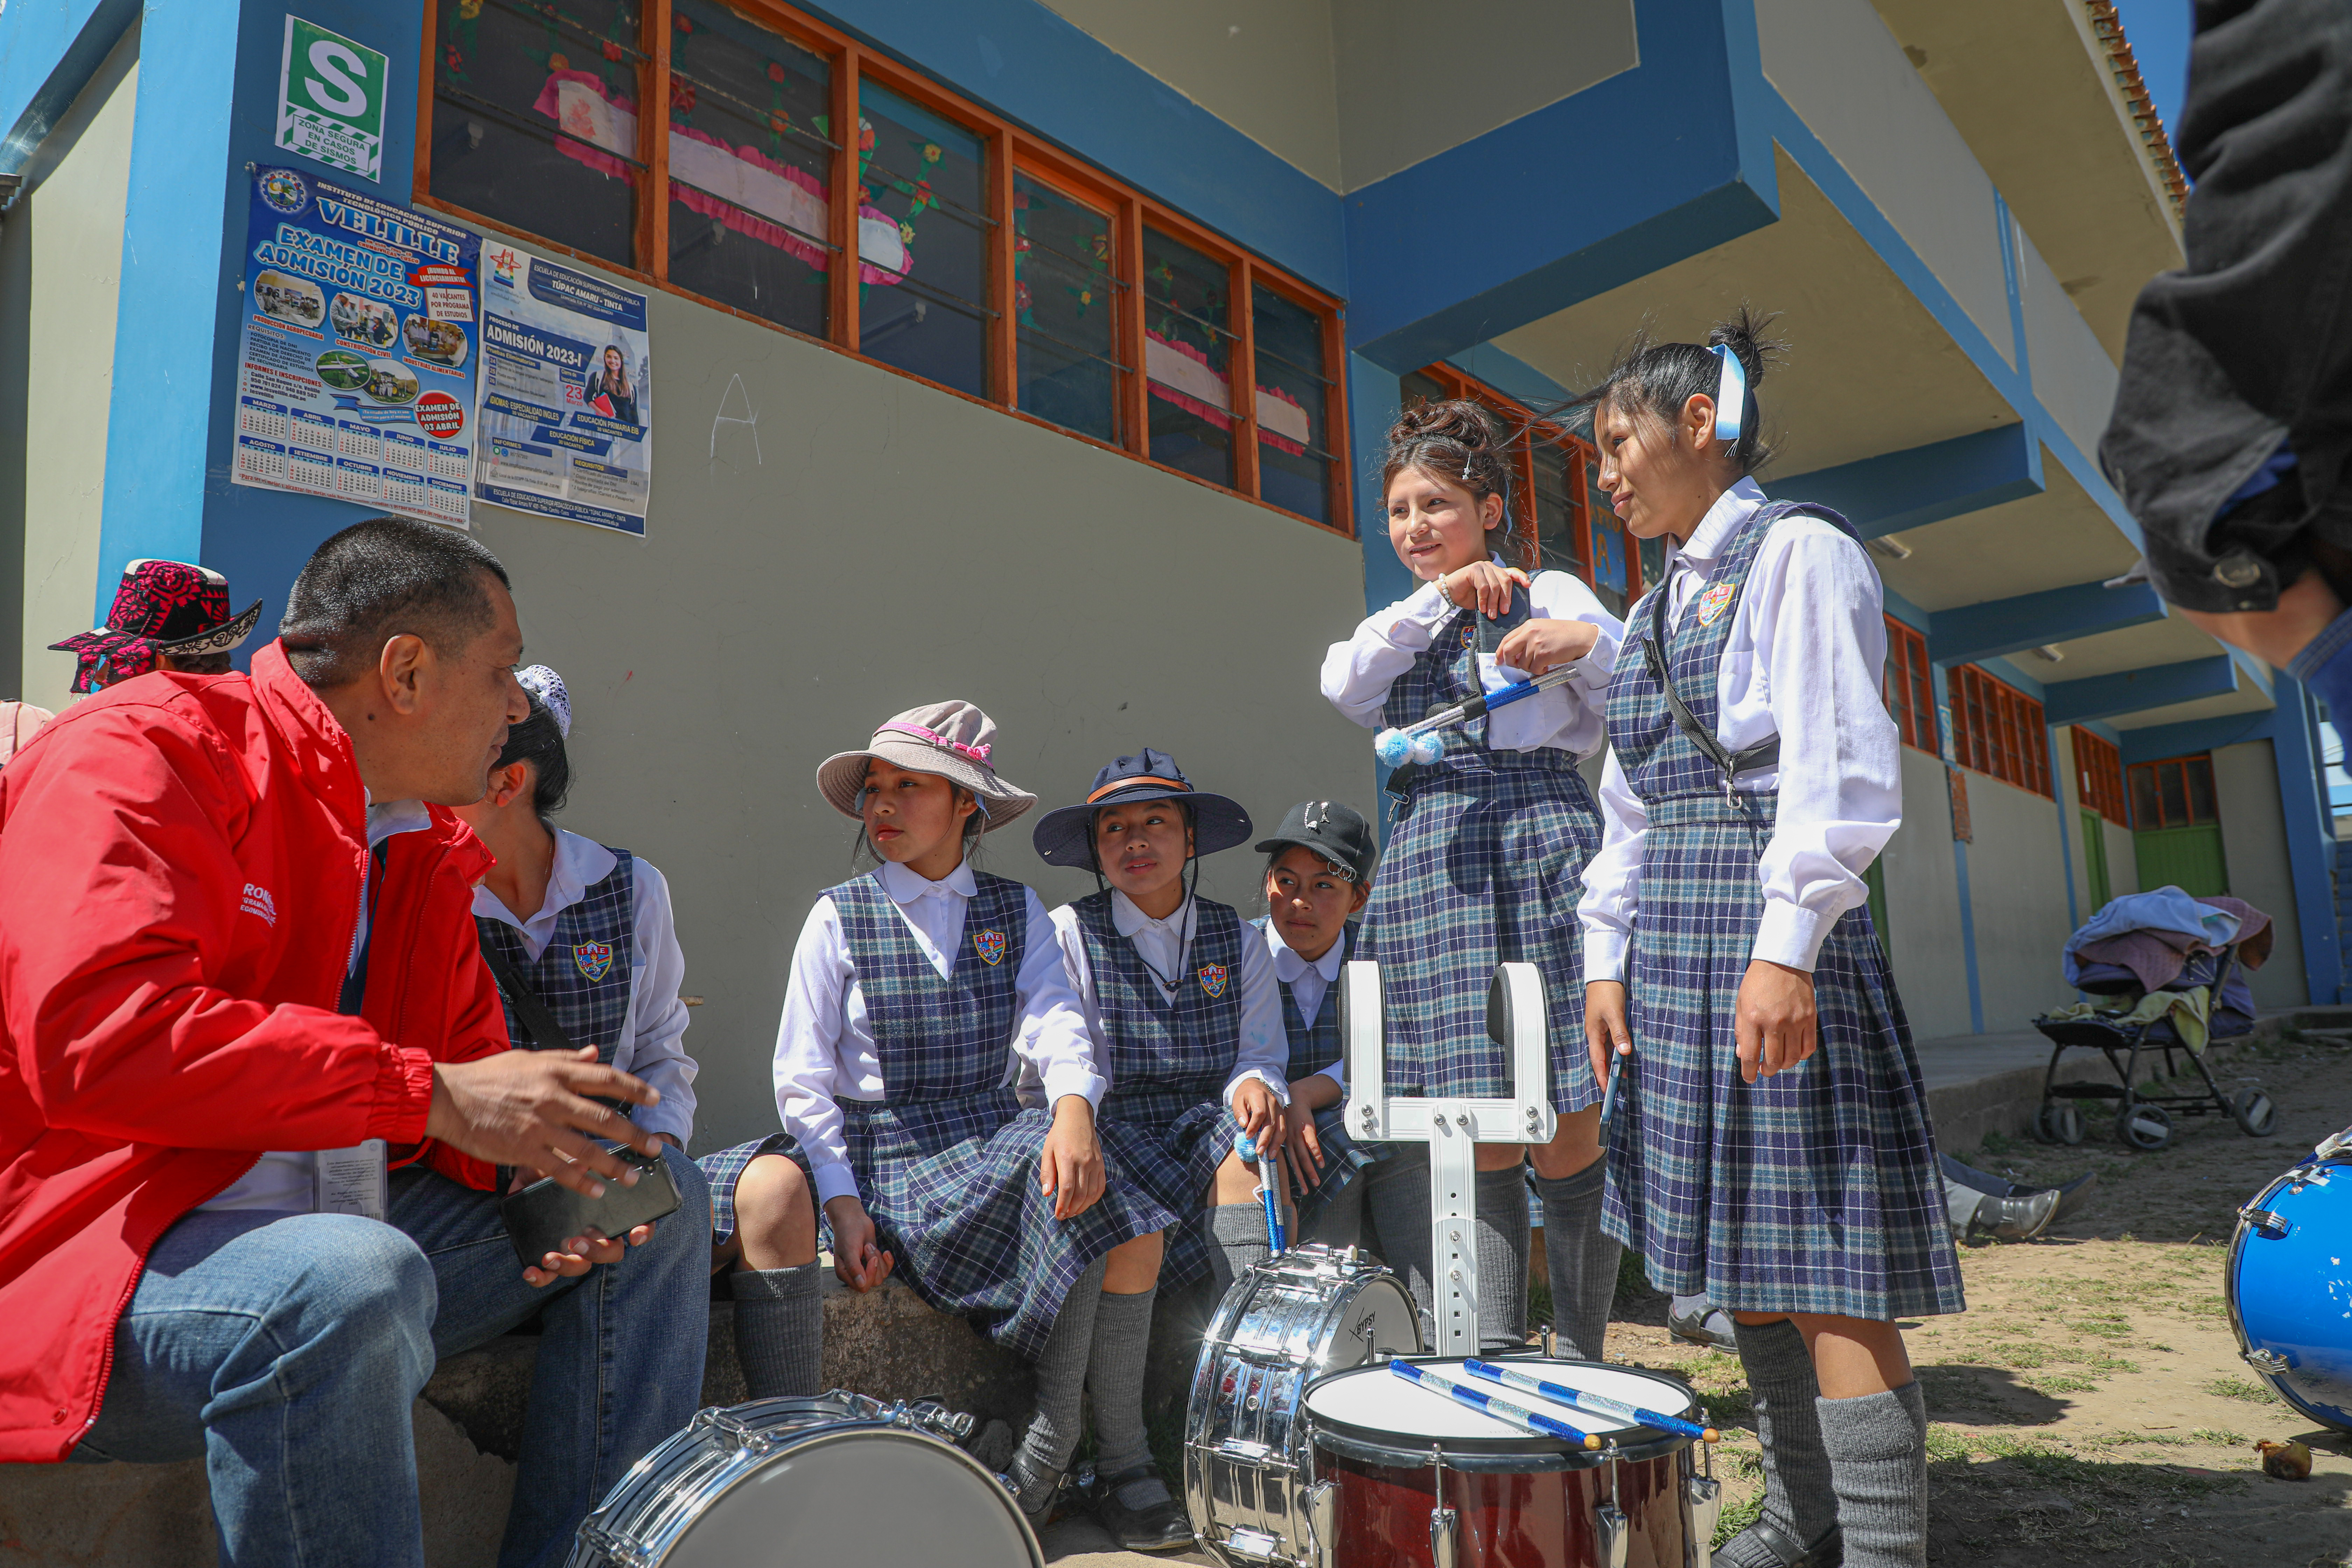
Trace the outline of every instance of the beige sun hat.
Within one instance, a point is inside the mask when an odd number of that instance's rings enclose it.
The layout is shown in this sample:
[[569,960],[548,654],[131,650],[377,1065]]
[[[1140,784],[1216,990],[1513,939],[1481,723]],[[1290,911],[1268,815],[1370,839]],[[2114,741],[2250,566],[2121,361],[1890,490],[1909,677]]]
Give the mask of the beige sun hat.
[[827,801],[845,816],[860,817],[859,801],[869,760],[878,758],[906,770],[939,774],[973,793],[986,818],[985,831],[993,831],[1024,814],[1039,798],[999,778],[989,760],[997,727],[982,710],[967,701],[950,700],[906,710],[877,728],[868,747],[827,757],[817,771],[817,784]]

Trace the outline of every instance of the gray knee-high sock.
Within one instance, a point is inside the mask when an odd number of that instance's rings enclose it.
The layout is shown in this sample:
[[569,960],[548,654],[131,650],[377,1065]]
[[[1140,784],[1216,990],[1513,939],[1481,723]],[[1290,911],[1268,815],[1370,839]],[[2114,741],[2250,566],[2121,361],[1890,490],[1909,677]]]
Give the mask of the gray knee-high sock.
[[1429,1191],[1429,1166],[1425,1151],[1407,1145],[1373,1164],[1366,1173],[1364,1201],[1378,1232],[1380,1258],[1403,1280],[1420,1311],[1424,1340],[1432,1336],[1435,1301],[1430,1276],[1433,1254]]
[[1234,1204],[1212,1206],[1203,1215],[1203,1226],[1210,1247],[1210,1265],[1216,1299],[1221,1301],[1239,1277],[1254,1265],[1265,1260],[1270,1255],[1263,1208],[1257,1204]]
[[1602,1360],[1606,1329],[1613,1301],[1622,1247],[1601,1232],[1606,1158],[1568,1176],[1551,1180],[1536,1173],[1533,1184],[1543,1206],[1549,1276],[1553,1305],[1553,1326],[1563,1354],[1591,1360]]
[[1108,1259],[1097,1259],[1076,1280],[1064,1302],[1035,1369],[1037,1407],[1012,1464],[1011,1474],[1020,1490],[1022,1507],[1033,1514],[1045,1504],[1069,1462],[1081,1434],[1082,1401],[1088,1359]]
[[1475,1198],[1478,1278],[1478,1339],[1483,1350],[1496,1351],[1519,1347],[1526,1340],[1527,1275],[1531,1242],[1531,1230],[1523,1167],[1516,1165],[1501,1170],[1475,1173]]
[[813,1395],[822,1392],[823,1308],[819,1263],[813,1261],[805,1265],[772,1270],[739,1269],[730,1274],[734,1342],[750,1399]]
[[[1151,1462],[1143,1414],[1143,1388],[1157,1285],[1135,1294],[1103,1293],[1095,1322],[1087,1383],[1092,1394],[1097,1474],[1108,1478]],[[1142,1500],[1122,1498],[1129,1507],[1143,1506]]]
[[1927,1562],[1927,1418],[1921,1389],[1916,1380],[1897,1389],[1859,1397],[1817,1400],[1819,1427],[1834,1489],[1847,1568],[1924,1568]]
[[[1799,1549],[1811,1548],[1840,1521],[1819,1412],[1819,1387],[1804,1338],[1792,1322],[1784,1319],[1762,1326],[1734,1322],[1738,1352],[1751,1393],[1763,1461],[1765,1494],[1760,1520]],[[1783,1557],[1748,1531],[1736,1537],[1716,1554],[1721,1568],[1779,1568]]]

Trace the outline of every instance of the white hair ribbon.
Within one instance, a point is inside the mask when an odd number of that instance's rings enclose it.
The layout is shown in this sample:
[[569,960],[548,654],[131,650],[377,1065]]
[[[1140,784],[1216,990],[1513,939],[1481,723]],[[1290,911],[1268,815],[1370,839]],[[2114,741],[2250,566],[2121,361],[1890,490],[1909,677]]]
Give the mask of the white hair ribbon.
[[561,737],[567,738],[572,721],[571,706],[566,687],[560,675],[549,667],[535,665],[517,671],[517,681],[549,711],[555,721]]
[[1736,447],[1741,436],[1747,391],[1747,377],[1744,366],[1729,346],[1717,344],[1710,350],[1721,359],[1722,366],[1716,395],[1716,417],[1714,433],[1717,440],[1729,447]]

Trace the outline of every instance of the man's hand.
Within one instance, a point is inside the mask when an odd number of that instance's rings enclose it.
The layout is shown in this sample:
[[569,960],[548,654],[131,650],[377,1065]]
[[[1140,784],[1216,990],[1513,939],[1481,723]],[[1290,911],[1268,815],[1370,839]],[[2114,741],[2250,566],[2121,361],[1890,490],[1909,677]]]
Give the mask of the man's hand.
[[1818,1039],[1813,976],[1809,973],[1762,960],[1751,960],[1738,994],[1736,1015],[1737,1054],[1743,1081],[1749,1083],[1798,1065],[1816,1051]]
[[895,1256],[877,1247],[876,1226],[856,1195],[845,1194],[824,1203],[825,1216],[832,1229],[835,1273],[843,1282],[862,1294],[876,1289],[887,1279],[895,1266]]
[[2276,609],[2268,612],[2210,613],[2172,606],[2188,620],[2215,637],[2250,652],[2274,668],[2284,668],[2344,611],[2345,605],[2315,567],[2281,591]]
[[1092,1106],[1083,1095],[1066,1094],[1057,1100],[1053,1122],[1040,1154],[1039,1179],[1041,1193],[1055,1199],[1055,1218],[1063,1221],[1083,1213],[1100,1198],[1107,1186],[1099,1143],[1095,1131]]
[[540,1267],[524,1268],[523,1280],[535,1288],[544,1287],[559,1279],[581,1276],[594,1265],[617,1263],[625,1255],[627,1247],[642,1246],[652,1238],[656,1226],[652,1222],[631,1229],[625,1244],[608,1237],[601,1230],[591,1226],[583,1237],[567,1239],[564,1251],[544,1254]]
[[1242,1128],[1259,1151],[1269,1155],[1285,1142],[1286,1135],[1284,1107],[1273,1089],[1261,1079],[1254,1077],[1243,1080],[1232,1093],[1232,1109]]
[[1598,626],[1574,620],[1530,618],[1507,635],[1497,647],[1496,657],[1499,665],[1526,671],[1531,676],[1539,675],[1549,668],[1579,660],[1591,652],[1600,637]]
[[1621,981],[1597,981],[1587,984],[1585,998],[1585,1028],[1589,1056],[1596,1081],[1605,1091],[1609,1078],[1611,1055],[1631,1056],[1633,1044],[1627,1019],[1626,987]]
[[597,1142],[598,1138],[624,1143],[645,1154],[657,1154],[658,1141],[621,1114],[585,1097],[597,1096],[650,1106],[659,1103],[659,1091],[635,1077],[597,1064],[593,1047],[572,1052],[512,1050],[467,1063],[436,1064],[425,1134],[489,1163],[526,1166],[590,1197],[601,1197],[605,1189],[598,1175],[635,1185],[637,1171]]

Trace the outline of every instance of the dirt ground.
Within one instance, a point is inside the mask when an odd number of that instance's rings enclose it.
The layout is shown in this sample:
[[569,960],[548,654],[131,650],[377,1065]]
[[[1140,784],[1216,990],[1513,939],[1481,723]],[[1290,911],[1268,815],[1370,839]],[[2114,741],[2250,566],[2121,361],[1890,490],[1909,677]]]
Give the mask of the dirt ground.
[[[1937,1568],[2336,1568],[2352,1561],[2352,1447],[2277,1401],[2238,1359],[2221,1290],[2236,1209],[2325,1136],[2352,1123],[2352,1049],[2296,1039],[2218,1068],[2225,1092],[2259,1083],[2281,1107],[2275,1136],[2253,1141],[2220,1118],[2183,1119],[2172,1144],[2153,1155],[2130,1153],[2110,1137],[2111,1118],[2093,1117],[2083,1145],[2065,1149],[2000,1139],[1958,1157],[2022,1182],[2051,1185],[2095,1171],[2099,1185],[2084,1206],[2035,1243],[1969,1245],[1960,1253],[1969,1310],[1905,1326],[1930,1411],[1931,1562]],[[1717,1471],[1727,1479],[1727,1531],[1753,1511],[1759,1483],[1746,1389],[1736,1356],[1673,1342],[1664,1331],[1664,1300],[1637,1286],[1621,1292],[1611,1357],[1676,1372],[1695,1384],[1728,1433]],[[2307,1442],[2315,1463],[2307,1481],[2267,1478],[2251,1444],[2258,1438]]]

